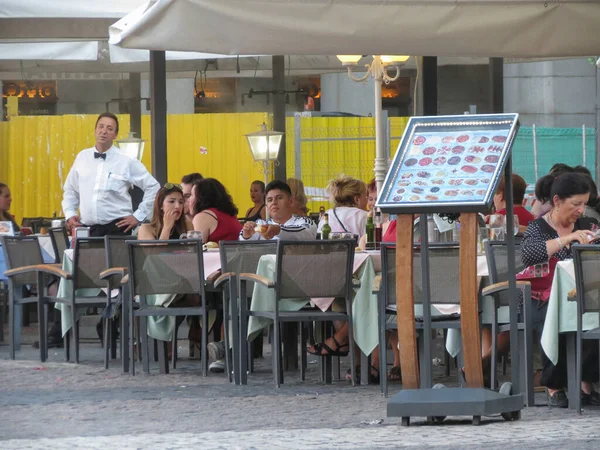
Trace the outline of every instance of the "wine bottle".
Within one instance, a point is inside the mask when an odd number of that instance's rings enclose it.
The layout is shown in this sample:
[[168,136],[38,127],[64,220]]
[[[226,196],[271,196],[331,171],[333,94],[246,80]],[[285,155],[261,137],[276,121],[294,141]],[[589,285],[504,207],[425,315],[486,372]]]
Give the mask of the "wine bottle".
[[330,236],[331,230],[331,228],[328,222],[329,217],[327,213],[326,212],[323,216],[323,225],[321,229],[321,239],[324,240],[328,240]]
[[373,211],[369,211],[366,226],[366,250],[375,250],[375,228],[373,218]]

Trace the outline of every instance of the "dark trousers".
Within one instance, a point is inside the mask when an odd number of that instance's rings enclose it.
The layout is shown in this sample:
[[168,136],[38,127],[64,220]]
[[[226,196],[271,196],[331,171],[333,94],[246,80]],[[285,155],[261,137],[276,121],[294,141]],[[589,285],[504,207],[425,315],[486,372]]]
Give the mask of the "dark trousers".
[[[568,383],[567,368],[567,355],[566,338],[565,334],[559,334],[559,351],[557,364],[555,366],[541,349],[542,369],[540,384],[550,389],[562,389],[566,388]],[[597,382],[599,378],[599,353],[598,341],[594,340],[584,340],[582,347],[582,381],[587,382]],[[533,326],[540,341],[547,312],[547,302],[539,302],[536,300],[532,300],[532,318]]]
[[127,232],[122,231],[126,228],[120,228],[116,226],[116,223],[122,220],[122,217],[107,224],[101,225],[90,225],[90,237],[103,237],[107,235],[116,236],[123,236],[131,234],[131,230]]

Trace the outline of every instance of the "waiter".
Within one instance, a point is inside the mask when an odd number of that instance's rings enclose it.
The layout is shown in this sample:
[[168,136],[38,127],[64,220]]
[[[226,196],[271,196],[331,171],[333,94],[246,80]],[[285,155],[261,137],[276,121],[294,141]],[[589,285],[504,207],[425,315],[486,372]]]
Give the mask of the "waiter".
[[[99,115],[95,127],[95,146],[81,151],[76,158],[65,182],[62,206],[68,224],[72,227],[86,226],[90,228],[90,236],[95,237],[130,234],[131,230],[151,215],[154,199],[160,187],[158,182],[146,169],[142,163],[121,153],[113,144],[119,130],[118,119],[114,114],[106,112]],[[130,186],[137,186],[144,192],[143,198],[136,211],[132,211],[132,202],[129,190]],[[80,214],[76,213],[79,208]]]

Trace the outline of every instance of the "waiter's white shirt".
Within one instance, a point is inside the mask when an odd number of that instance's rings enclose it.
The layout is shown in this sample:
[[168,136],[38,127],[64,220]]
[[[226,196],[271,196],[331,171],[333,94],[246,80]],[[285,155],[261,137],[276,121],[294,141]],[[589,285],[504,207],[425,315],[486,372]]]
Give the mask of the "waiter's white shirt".
[[[141,222],[152,214],[153,203],[160,186],[156,179],[150,174],[142,163],[121,153],[117,147],[113,146],[105,152],[107,159],[95,158],[93,154],[97,151],[95,147],[82,150],[77,156],[64,184],[64,190],[62,208],[67,220],[76,214],[79,207],[81,222],[86,225],[107,224],[117,219],[127,216],[132,215]],[[132,201],[128,190],[135,185],[144,191],[143,199],[136,211],[132,212]]]

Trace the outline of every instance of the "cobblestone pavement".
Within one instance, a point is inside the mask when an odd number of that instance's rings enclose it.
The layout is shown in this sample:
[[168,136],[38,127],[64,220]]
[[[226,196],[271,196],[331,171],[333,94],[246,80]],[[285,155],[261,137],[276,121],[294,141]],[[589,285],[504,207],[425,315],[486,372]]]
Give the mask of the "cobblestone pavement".
[[[25,345],[14,362],[7,359],[8,347],[0,347],[0,449],[91,448],[204,448],[256,449],[335,448],[355,449],[370,448],[415,448],[476,449],[541,448],[600,449],[600,410],[590,410],[579,416],[569,410],[551,410],[545,406],[524,409],[521,421],[507,422],[500,418],[485,418],[482,427],[470,425],[470,418],[449,418],[441,425],[431,425],[420,419],[414,419],[410,427],[401,427],[399,418],[386,418],[386,399],[382,397],[377,386],[353,387],[343,380],[328,386],[319,383],[317,366],[310,363],[306,382],[301,382],[296,372],[286,373],[285,385],[280,389],[273,388],[269,357],[257,360],[256,373],[251,375],[248,386],[231,386],[222,374],[211,374],[205,378],[199,376],[199,362],[183,358],[176,370],[167,375],[160,375],[155,368],[150,375],[140,374],[134,377],[121,373],[118,359],[107,372],[102,367],[102,352],[98,344],[84,344],[81,349],[82,361],[79,365],[62,362],[63,350],[51,350],[50,361],[44,364],[37,363],[37,351]],[[537,403],[545,403],[540,393]],[[394,384],[391,393],[399,388]]]

